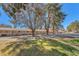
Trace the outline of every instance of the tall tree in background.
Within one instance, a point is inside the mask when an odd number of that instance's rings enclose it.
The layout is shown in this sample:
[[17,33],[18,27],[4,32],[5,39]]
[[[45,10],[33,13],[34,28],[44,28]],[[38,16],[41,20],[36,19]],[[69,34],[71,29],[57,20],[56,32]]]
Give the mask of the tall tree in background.
[[70,32],[79,32],[79,21],[77,20],[73,22],[67,27],[67,30]]

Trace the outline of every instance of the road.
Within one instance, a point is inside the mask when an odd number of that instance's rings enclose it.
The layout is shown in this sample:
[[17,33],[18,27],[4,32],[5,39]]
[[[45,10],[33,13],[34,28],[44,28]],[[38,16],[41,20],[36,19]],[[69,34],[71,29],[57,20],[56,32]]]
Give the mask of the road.
[[54,37],[52,36],[57,37],[69,38],[79,38],[79,33],[75,33],[73,34],[57,34],[54,35],[52,34],[48,36]]

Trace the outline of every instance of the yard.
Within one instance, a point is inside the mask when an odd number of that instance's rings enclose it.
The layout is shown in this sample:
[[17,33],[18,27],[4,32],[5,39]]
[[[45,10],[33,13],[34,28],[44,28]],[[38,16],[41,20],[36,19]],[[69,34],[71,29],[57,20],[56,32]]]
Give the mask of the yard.
[[5,56],[79,56],[79,45],[78,47],[79,43],[79,38],[70,40],[56,39],[58,38],[48,39],[44,39],[30,40],[18,40],[10,38],[8,38],[12,40],[1,40],[0,43],[0,55]]

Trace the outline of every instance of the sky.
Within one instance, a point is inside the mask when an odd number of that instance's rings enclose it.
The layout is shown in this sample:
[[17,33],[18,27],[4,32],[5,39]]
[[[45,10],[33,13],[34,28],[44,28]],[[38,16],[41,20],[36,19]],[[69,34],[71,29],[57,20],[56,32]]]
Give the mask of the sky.
[[66,27],[72,22],[76,20],[79,20],[79,3],[67,3],[63,4],[63,5],[61,10],[66,14],[67,14],[66,18],[64,20],[63,24],[64,28],[68,28]]
[[[66,29],[68,25],[72,22],[76,20],[79,20],[79,3],[64,3],[61,9],[67,16],[65,18],[63,23],[62,23],[65,29]],[[10,20],[11,20],[2,8],[1,6],[0,8],[0,14],[1,12],[0,19],[0,24],[2,24],[11,25],[9,21]]]

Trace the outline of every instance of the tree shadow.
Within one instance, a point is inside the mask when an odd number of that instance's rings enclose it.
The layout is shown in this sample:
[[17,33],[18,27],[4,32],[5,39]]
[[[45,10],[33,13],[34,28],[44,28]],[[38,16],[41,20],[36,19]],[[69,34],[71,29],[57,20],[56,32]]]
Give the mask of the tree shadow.
[[0,51],[3,53],[5,53],[10,47],[14,46],[15,42],[11,42],[13,43],[9,43],[9,45],[5,47]]
[[67,56],[67,54],[61,52],[55,49],[50,50],[52,51],[46,50],[44,49],[46,48],[41,47],[40,49],[39,46],[34,46],[28,49],[24,49],[20,50],[20,52],[16,55],[19,56]]
[[[9,44],[8,46],[7,46],[1,50],[1,53],[4,53],[5,55],[10,55],[12,52],[18,52],[15,50],[18,48],[22,45],[15,42]],[[7,52],[7,53],[6,52]],[[6,54],[5,53],[6,53]]]
[[49,43],[50,46],[55,46],[59,47],[57,46],[61,47],[67,51],[72,52],[73,54],[74,51],[79,52],[79,49],[78,49],[74,47],[63,43],[56,40],[51,40]]
[[[37,41],[24,41],[24,42],[15,42],[10,44],[10,45],[6,46],[5,48],[1,50],[2,53],[5,53],[7,51],[10,50],[10,51],[8,52],[8,55],[11,55],[12,53],[14,53],[14,55],[16,55],[16,56],[68,56],[69,54],[65,53],[65,51],[68,51],[69,53],[73,53],[71,55],[76,55],[74,54],[75,50],[76,52],[79,52],[79,50],[73,47],[74,46],[67,45],[63,43],[56,40],[48,40],[46,41],[46,40],[45,41],[43,40],[44,42],[41,43],[47,42],[48,43],[48,46],[54,46],[55,48],[51,48],[51,50],[46,50],[46,48],[44,48],[44,46],[41,44],[41,45],[39,45],[37,44]],[[63,52],[62,51],[60,51],[60,49],[58,48],[56,49],[56,47],[60,47],[63,48]],[[31,45],[31,47],[27,48],[27,45],[29,46],[29,45]],[[19,52],[16,51],[17,49],[19,49]],[[23,47],[23,44],[24,44],[24,47]],[[10,49],[11,47],[12,49]],[[79,56],[79,53],[78,53]],[[26,47],[24,48],[24,47]],[[22,46],[22,47],[21,47]],[[21,47],[21,48],[20,47]]]

